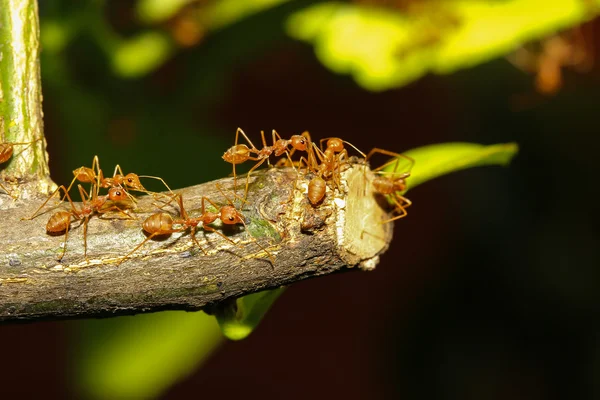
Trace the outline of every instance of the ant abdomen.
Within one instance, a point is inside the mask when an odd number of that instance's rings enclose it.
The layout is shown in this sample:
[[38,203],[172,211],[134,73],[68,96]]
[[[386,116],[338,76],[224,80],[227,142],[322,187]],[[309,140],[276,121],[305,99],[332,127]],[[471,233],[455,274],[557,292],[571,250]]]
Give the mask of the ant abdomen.
[[9,143],[0,143],[0,164],[3,163],[7,162],[11,157],[13,153],[13,145]]
[[49,234],[57,235],[62,233],[66,231],[70,225],[71,219],[71,213],[64,211],[59,211],[51,216],[47,222],[46,229]]
[[307,196],[312,205],[316,205],[320,203],[324,197],[326,192],[326,188],[327,186],[325,180],[318,176],[315,176],[309,183]]
[[171,232],[173,224],[173,219],[169,214],[165,213],[157,213],[148,217],[144,222],[142,226],[145,231],[151,234],[160,234],[160,232]]

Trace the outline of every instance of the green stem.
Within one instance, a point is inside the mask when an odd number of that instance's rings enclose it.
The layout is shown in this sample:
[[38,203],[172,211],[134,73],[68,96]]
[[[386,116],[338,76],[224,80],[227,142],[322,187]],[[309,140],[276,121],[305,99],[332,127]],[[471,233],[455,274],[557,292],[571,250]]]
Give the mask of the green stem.
[[3,174],[16,181],[36,181],[36,192],[46,192],[52,184],[49,178],[48,159],[43,138],[42,101],[39,57],[40,49],[38,8],[36,0],[0,0],[0,140],[9,143],[28,143],[40,138],[42,139],[29,146],[15,146],[13,156],[4,169]]

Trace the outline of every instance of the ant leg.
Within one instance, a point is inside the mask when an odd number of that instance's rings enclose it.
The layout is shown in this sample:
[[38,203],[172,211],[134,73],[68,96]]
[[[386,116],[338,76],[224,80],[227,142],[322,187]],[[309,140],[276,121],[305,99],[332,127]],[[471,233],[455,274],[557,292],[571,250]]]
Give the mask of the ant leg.
[[366,158],[366,155],[360,150],[355,146],[349,142],[345,141],[342,142],[350,146],[354,149],[364,158]]
[[205,255],[208,255],[207,251],[201,246],[196,237],[196,233],[197,227],[192,227],[191,232],[191,237],[194,243],[202,250]]
[[394,195],[399,202],[403,202],[402,207],[405,208],[406,208],[412,205],[412,201],[405,197],[396,193],[395,195]]
[[237,245],[234,241],[226,236],[222,233],[218,231],[214,228],[208,225],[204,225],[204,223],[202,227],[205,231],[213,232],[219,235],[225,239],[226,240],[233,244],[235,244]]
[[104,208],[97,210],[98,214],[100,214],[98,218],[107,220],[112,218],[102,218],[103,214],[104,214],[111,211],[116,211],[120,214],[124,215],[126,218],[124,219],[136,219],[122,209],[115,205],[112,205],[112,206]]
[[[259,248],[268,255],[272,265],[274,265],[275,261],[273,254],[260,244],[257,239],[253,237],[249,234],[249,235]],[[246,232],[248,232],[247,224],[243,221],[241,221],[243,225]],[[232,243],[234,242],[229,239]],[[205,227],[203,226],[203,228],[207,228]],[[223,236],[225,235],[220,234]]]
[[249,182],[250,174],[261,165],[263,164],[265,160],[268,160],[268,158],[263,158],[248,171],[246,181],[245,192],[244,197],[244,201],[246,201],[249,187]]
[[60,185],[48,198],[34,213],[31,217],[25,217],[20,220],[31,220],[35,218],[38,214],[38,213],[49,201],[61,188],[65,193],[65,197],[68,197],[71,204],[72,206],[73,204],[69,196],[68,196],[68,192],[64,185]]
[[70,221],[71,217],[69,214],[69,218],[68,223],[66,226],[65,234],[65,238],[63,244],[63,251],[58,260],[60,262],[66,253],[67,243],[68,236],[70,225]]
[[13,194],[11,190],[10,190],[1,183],[0,184],[0,188],[1,188],[7,192],[7,194],[15,200],[18,198],[14,196],[13,195]]
[[410,163],[410,167],[408,168],[409,172],[415,164],[415,160],[412,158],[403,154],[397,153],[382,149],[378,148],[373,148],[369,153],[365,159],[367,161],[375,154],[381,154],[389,156],[395,159],[390,160],[384,164],[372,170],[374,172],[378,171],[383,169],[389,165],[396,163],[393,173],[395,173],[397,170],[400,158],[404,158]]
[[117,266],[118,266],[125,261],[136,251],[140,248],[147,242],[156,236],[164,234],[168,234],[161,231],[162,232],[156,232],[151,234],[138,245],[130,252],[121,259],[117,264]]
[[392,197],[392,198],[396,206],[395,211],[399,211],[402,213],[401,214],[386,220],[379,222],[382,224],[388,223],[404,217],[407,216],[407,212],[404,206],[399,203],[395,196]]
[[[225,193],[219,184],[219,183],[214,184],[219,191],[225,198],[227,200],[228,204],[235,207],[232,201]],[[204,208],[204,197],[206,200],[210,202],[210,204],[218,210],[220,208],[208,198],[204,196],[203,197],[203,201],[202,203]],[[243,198],[239,197],[234,191],[234,196],[235,198],[241,200],[243,204],[244,203],[246,202]],[[203,207],[202,210],[203,215],[204,213],[204,209]]]
[[85,216],[87,217],[84,217],[83,228],[84,250],[84,257],[88,262],[87,251],[87,231],[89,219],[89,216]]
[[312,145],[313,143],[311,139],[310,135],[308,131],[304,131],[301,135],[307,139],[307,151],[306,149],[308,162],[307,164],[313,166],[317,165],[317,162],[315,153]]

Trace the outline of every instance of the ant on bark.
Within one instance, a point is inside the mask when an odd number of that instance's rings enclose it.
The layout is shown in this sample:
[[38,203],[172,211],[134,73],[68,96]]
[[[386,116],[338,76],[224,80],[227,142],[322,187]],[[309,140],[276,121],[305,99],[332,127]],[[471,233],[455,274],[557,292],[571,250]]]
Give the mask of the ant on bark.
[[[190,217],[187,212],[184,206],[182,193],[176,195],[180,211],[180,218],[174,219],[170,214],[163,212],[158,212],[149,216],[142,224],[143,230],[150,235],[138,245],[129,253],[121,259],[117,265],[119,265],[130,257],[136,251],[152,238],[190,230],[190,234],[193,242],[202,250],[205,255],[208,255],[205,249],[201,246],[196,237],[196,233],[199,225],[206,231],[212,232],[216,233],[234,245],[236,243],[210,225],[219,219],[223,224],[228,225],[242,224],[247,231],[247,226],[244,220],[244,216],[240,213],[226,196],[229,204],[220,207],[207,197],[203,195],[201,205],[201,214],[196,217]],[[216,212],[206,211],[206,201],[218,211]],[[259,247],[268,254],[272,261],[274,262],[272,255],[264,248],[259,243]],[[173,225],[181,225],[175,229]],[[218,185],[217,188],[224,194]]]
[[64,185],[62,185],[56,190],[52,194],[31,217],[22,220],[30,220],[36,217],[38,213],[48,202],[54,195],[62,189],[71,206],[70,211],[59,211],[52,215],[47,222],[46,229],[47,233],[51,235],[60,235],[64,232],[65,236],[62,253],[58,259],[58,261],[62,260],[66,252],[68,235],[72,218],[83,222],[84,256],[87,261],[87,228],[89,219],[95,214],[104,214],[110,211],[117,211],[130,219],[132,217],[115,204],[107,206],[107,201],[117,202],[126,201],[128,197],[124,189],[120,187],[116,187],[110,188],[107,195],[99,196],[94,191],[89,195],[79,183],[78,188],[82,201],[82,203],[79,209],[75,206]]
[[[254,145],[241,128],[238,128],[236,132],[235,144],[226,151],[222,157],[225,161],[233,165],[234,187],[238,186],[237,185],[236,165],[243,163],[249,160],[258,162],[248,171],[247,175],[244,196],[244,200],[247,198],[250,174],[259,167],[266,161],[270,166],[269,157],[274,154],[277,158],[285,153],[292,166],[291,156],[295,151],[310,151],[312,143],[308,132],[306,131],[299,135],[292,135],[290,139],[283,139],[274,129],[272,132],[272,146],[268,146],[265,138],[264,131],[261,131],[261,138],[263,146],[260,150]],[[250,146],[249,148],[246,144],[238,144],[240,133]],[[313,161],[309,152],[309,160]],[[292,146],[291,152],[288,148]]]
[[67,189],[69,191],[76,181],[83,183],[91,183],[90,192],[95,192],[98,196],[100,188],[109,189],[115,187],[121,187],[125,192],[129,199],[135,202],[136,200],[126,189],[154,195],[157,194],[149,191],[141,184],[140,177],[152,178],[161,181],[168,190],[172,193],[171,189],[161,177],[149,176],[144,175],[140,176],[134,173],[124,174],[120,166],[117,163],[112,177],[105,178],[100,166],[97,154],[93,160],[91,168],[83,166],[73,170],[74,177]]
[[[366,158],[365,154],[352,144],[339,138],[333,137],[320,139],[320,148],[313,143],[313,151],[316,156],[313,162],[308,161],[309,169],[313,171],[316,176],[311,179],[308,186],[308,197],[310,202],[314,206],[320,203],[324,197],[326,192],[326,180],[332,180],[335,188],[341,191],[341,183],[340,174],[344,165],[348,165],[348,154],[347,150],[344,146],[345,143],[353,148],[364,157]],[[324,141],[327,141],[325,150],[322,149]],[[317,158],[320,163],[317,162]]]

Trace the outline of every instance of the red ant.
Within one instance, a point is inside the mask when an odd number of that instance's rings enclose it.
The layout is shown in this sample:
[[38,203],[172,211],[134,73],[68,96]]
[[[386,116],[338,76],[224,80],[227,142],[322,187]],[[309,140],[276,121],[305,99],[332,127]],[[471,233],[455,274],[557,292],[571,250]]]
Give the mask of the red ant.
[[[14,151],[14,145],[30,145],[36,142],[41,140],[43,138],[38,138],[31,142],[25,142],[9,143],[4,141],[0,142],[0,164],[6,163],[12,156]],[[11,191],[0,182],[0,188],[6,191],[8,195],[16,199],[13,195]],[[0,121],[0,130],[2,127],[2,121]]]
[[[378,148],[373,148],[366,157],[366,162],[375,154],[384,154],[395,158],[372,170],[377,175],[372,182],[375,192],[389,197],[393,202],[395,206],[394,210],[400,214],[380,222],[387,223],[407,216],[406,208],[413,204],[410,200],[398,193],[407,189],[406,179],[410,176],[410,172],[415,162],[411,157],[401,154]],[[398,174],[397,171],[401,157],[409,162],[408,172]],[[384,168],[395,163],[394,167],[392,171],[383,171]]]
[[128,218],[132,218],[116,205],[105,207],[108,200],[115,202],[123,201],[128,199],[127,195],[123,188],[117,187],[110,188],[107,195],[99,196],[94,192],[90,196],[81,185],[77,185],[83,201],[80,210],[75,206],[64,185],[61,185],[40,207],[30,218],[22,218],[28,220],[35,218],[37,214],[52,197],[55,194],[62,189],[71,206],[71,210],[57,212],[51,216],[47,223],[46,228],[47,233],[54,235],[58,235],[64,232],[65,236],[62,255],[58,258],[58,261],[62,260],[66,252],[66,247],[71,221],[73,219],[83,221],[84,231],[83,230],[84,246],[84,256],[87,261],[87,228],[89,219],[94,213],[103,214],[112,211],[117,211],[123,214]]
[[[250,174],[256,169],[262,165],[265,161],[269,162],[269,157],[273,154],[278,157],[285,153],[291,164],[291,154],[296,151],[308,151],[311,147],[310,134],[306,131],[299,135],[294,135],[289,139],[282,139],[280,135],[274,130],[272,132],[272,146],[268,146],[265,138],[264,131],[261,131],[261,136],[263,147],[258,150],[240,127],[236,132],[235,144],[224,153],[222,158],[233,165],[234,187],[237,187],[237,178],[235,166],[249,160],[258,162],[247,173],[246,183],[244,195],[245,200],[247,196]],[[240,133],[251,147],[244,144],[238,144],[239,136]],[[289,146],[293,146],[291,152],[288,151]]]
[[[216,204],[207,197],[203,196],[201,206],[201,214],[197,217],[190,217],[184,207],[182,194],[176,195],[180,210],[180,218],[174,220],[169,213],[162,212],[158,212],[148,217],[142,224],[143,230],[150,235],[121,260],[118,264],[119,265],[128,258],[148,241],[157,236],[167,235],[178,232],[183,232],[190,229],[193,242],[207,255],[209,255],[200,244],[196,237],[196,232],[200,223],[205,231],[214,232],[235,245],[235,242],[209,225],[217,220],[221,220],[223,224],[229,225],[242,224],[247,228],[243,215],[232,205],[228,198],[229,204],[219,208]],[[218,212],[211,212],[206,210],[205,201],[209,202]],[[259,245],[262,249],[268,253],[272,260],[272,255],[265,249]],[[173,228],[173,225],[182,225],[178,228]]]
[[[146,190],[140,181],[140,177],[146,177],[160,180],[171,193],[171,189],[162,178],[158,177],[144,175],[140,176],[134,173],[129,173],[125,176],[120,166],[116,165],[114,172],[112,177],[105,178],[102,170],[100,169],[98,155],[93,158],[92,168],[82,166],[73,171],[74,177],[67,190],[68,192],[76,181],[93,184],[90,191],[98,194],[100,188],[108,189],[114,187],[128,188],[131,190],[143,192],[147,194],[153,194],[153,192]],[[133,201],[137,200],[126,191],[126,195]]]
[[[313,148],[316,155],[314,163],[309,163],[309,167],[316,175],[310,182],[308,188],[308,198],[312,205],[316,205],[321,202],[326,192],[326,187],[325,180],[333,180],[335,187],[339,190],[341,190],[340,174],[342,166],[349,156],[344,146],[346,144],[352,147],[364,157],[366,157],[364,153],[350,143],[339,138],[332,137],[326,138],[320,140],[320,148],[313,143]],[[321,150],[324,140],[328,140],[325,150]],[[322,163],[317,164],[316,157]]]

